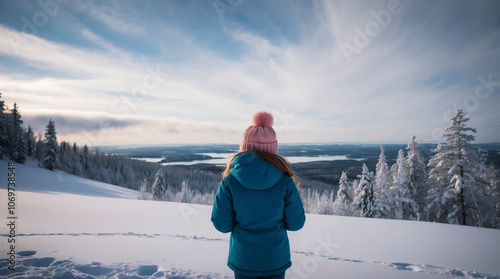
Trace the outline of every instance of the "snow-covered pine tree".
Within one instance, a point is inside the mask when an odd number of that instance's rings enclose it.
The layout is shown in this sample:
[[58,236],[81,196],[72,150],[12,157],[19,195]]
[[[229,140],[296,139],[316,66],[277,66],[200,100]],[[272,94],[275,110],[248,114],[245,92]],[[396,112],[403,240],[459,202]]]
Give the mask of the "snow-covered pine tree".
[[60,169],[65,172],[70,172],[70,164],[68,156],[69,149],[69,145],[67,142],[63,141],[61,141],[59,145],[59,157]]
[[213,192],[203,193],[196,193],[194,197],[193,198],[192,203],[198,204],[213,205],[215,197],[215,191],[211,191]]
[[352,216],[352,210],[351,205],[353,200],[351,194],[351,187],[349,182],[345,171],[343,171],[340,178],[339,183],[339,188],[336,197],[335,201],[333,203],[333,214],[343,216]]
[[176,196],[175,199],[176,202],[187,203],[191,203],[192,200],[194,196],[194,194],[188,183],[187,184],[186,180],[183,180],[181,183],[181,190],[174,196]]
[[83,168],[84,171],[87,172],[88,168],[89,153],[89,149],[87,145],[85,144],[81,152],[81,164]]
[[143,200],[147,200],[148,186],[148,182],[146,177],[144,177],[144,179],[142,183],[141,184],[140,188],[139,199]]
[[304,209],[306,212],[310,212],[311,209],[313,205],[311,201],[311,189],[309,188],[305,189],[304,187],[300,187],[299,190],[301,198],[302,197]]
[[391,214],[391,208],[389,198],[389,189],[391,178],[390,180],[389,170],[383,146],[380,146],[381,152],[379,156],[379,160],[376,166],[375,183],[374,193],[375,197],[375,209],[374,218],[390,218]]
[[355,209],[359,210],[362,217],[366,217],[370,218],[374,216],[374,192],[373,190],[374,176],[373,172],[369,171],[368,167],[363,163],[362,174],[357,176],[360,178],[358,189],[357,187],[356,192],[356,197],[353,204],[354,204]]
[[406,167],[407,171],[406,175],[410,180],[413,187],[412,192],[412,196],[413,200],[418,204],[420,216],[424,216],[425,219],[428,219],[428,213],[426,209],[426,200],[428,189],[426,168],[423,157],[422,157],[419,146],[415,139],[417,138],[413,135],[407,147]]
[[10,118],[10,122],[7,127],[8,127],[8,134],[9,138],[8,141],[8,145],[9,155],[11,159],[19,163],[23,163],[26,161],[27,153],[27,144],[25,132],[21,125],[23,124],[20,113],[18,107],[16,103],[14,103],[14,106],[11,112]]
[[160,168],[157,172],[155,176],[155,180],[152,186],[152,191],[153,195],[152,199],[155,200],[163,200],[167,186],[163,175],[163,170]]
[[43,162],[45,168],[51,170],[59,168],[60,164],[59,157],[59,146],[57,141],[56,130],[54,121],[50,118],[48,125],[46,126],[46,130],[44,142],[45,148],[45,154]]
[[428,208],[430,212],[431,221],[445,222],[466,225],[470,225],[483,226],[485,221],[483,217],[485,212],[495,209],[487,197],[484,197],[481,193],[487,188],[489,183],[479,175],[484,169],[484,163],[481,158],[479,150],[470,144],[475,138],[471,133],[476,133],[475,129],[467,127],[465,123],[469,121],[462,110],[457,110],[456,115],[451,118],[451,124],[445,131],[443,136],[446,142],[445,144],[440,144],[432,151],[437,154],[432,156],[428,164],[430,168],[429,174],[429,178],[435,180],[434,187],[429,190],[429,203]]
[[68,142],[62,141],[60,144],[60,159],[61,169],[66,172],[74,174],[77,174],[77,164],[79,164],[79,159],[78,157],[74,155],[74,153],[72,145]]
[[79,149],[76,144],[75,142],[74,142],[71,149],[70,154],[71,165],[70,170],[71,168],[71,173],[79,176],[83,176],[82,168],[80,160],[80,154]]
[[390,178],[389,189],[394,183],[393,178],[397,176],[398,170],[398,166],[396,163],[392,165],[389,170]]
[[0,159],[2,159],[4,155],[8,155],[8,143],[7,116],[5,112],[5,106],[4,102],[1,98],[2,93],[0,93]]
[[491,198],[492,203],[494,206],[494,210],[487,212],[484,217],[486,224],[488,227],[500,229],[500,172],[493,164],[489,164],[486,168],[486,170],[483,175],[484,179],[489,180],[488,194]]
[[78,158],[79,156],[79,149],[77,145],[76,146],[76,142],[74,142],[72,147],[73,155],[74,156],[76,157],[74,158]]
[[35,157],[35,149],[36,141],[34,133],[30,125],[28,125],[28,128],[26,132],[27,151],[27,156],[30,157]]
[[39,133],[37,137],[36,143],[35,146],[35,156],[38,161],[38,166],[41,167],[43,166],[43,160],[45,157],[45,145],[43,137],[41,133]]
[[394,217],[396,219],[415,220],[419,220],[419,213],[418,206],[412,197],[413,195],[413,188],[412,183],[406,175],[407,170],[406,169],[407,164],[405,158],[403,150],[399,150],[396,164],[398,169],[397,174],[393,179],[393,184],[390,189],[390,193],[391,205],[393,209]]
[[333,198],[333,193],[334,192],[325,190],[321,195],[318,195],[317,206],[318,210],[317,214],[333,215],[333,204],[334,203]]

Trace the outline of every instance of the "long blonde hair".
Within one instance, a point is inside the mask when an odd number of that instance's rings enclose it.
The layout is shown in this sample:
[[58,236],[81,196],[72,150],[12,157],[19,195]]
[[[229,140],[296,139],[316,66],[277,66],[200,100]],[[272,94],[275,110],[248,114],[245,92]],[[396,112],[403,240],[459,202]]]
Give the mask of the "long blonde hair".
[[[300,185],[300,181],[293,171],[289,162],[283,157],[279,155],[272,153],[261,151],[253,150],[250,152],[253,152],[265,161],[271,164],[279,170],[285,173],[289,176],[292,177],[298,188]],[[249,151],[241,151],[236,154],[230,159],[225,168],[222,174],[223,178],[230,174],[231,170],[231,165],[234,159],[239,155],[243,153]]]

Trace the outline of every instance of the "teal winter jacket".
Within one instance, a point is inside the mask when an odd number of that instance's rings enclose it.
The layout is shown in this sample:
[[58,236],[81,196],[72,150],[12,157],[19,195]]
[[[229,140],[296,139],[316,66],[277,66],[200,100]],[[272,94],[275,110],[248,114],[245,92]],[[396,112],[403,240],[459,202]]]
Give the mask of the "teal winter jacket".
[[253,152],[244,152],[235,158],[231,165],[231,173],[223,178],[215,198],[211,219],[216,229],[224,233],[231,232],[228,262],[228,266],[236,273],[248,276],[262,276],[280,274],[291,266],[289,241],[286,230],[294,231],[301,229],[305,222],[305,215],[302,202],[293,179],[269,163],[260,158]]

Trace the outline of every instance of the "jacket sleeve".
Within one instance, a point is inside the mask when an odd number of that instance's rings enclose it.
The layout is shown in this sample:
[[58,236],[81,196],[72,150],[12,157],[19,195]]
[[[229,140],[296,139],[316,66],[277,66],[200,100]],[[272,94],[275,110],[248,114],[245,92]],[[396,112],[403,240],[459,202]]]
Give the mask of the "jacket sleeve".
[[303,227],[306,218],[303,206],[300,195],[294,182],[291,178],[287,186],[287,191],[285,199],[284,216],[285,224],[285,228],[290,231],[295,231],[299,230]]
[[212,212],[211,220],[215,228],[219,231],[223,233],[231,232],[234,226],[234,218],[233,201],[231,193],[229,187],[223,180],[218,189],[214,202]]

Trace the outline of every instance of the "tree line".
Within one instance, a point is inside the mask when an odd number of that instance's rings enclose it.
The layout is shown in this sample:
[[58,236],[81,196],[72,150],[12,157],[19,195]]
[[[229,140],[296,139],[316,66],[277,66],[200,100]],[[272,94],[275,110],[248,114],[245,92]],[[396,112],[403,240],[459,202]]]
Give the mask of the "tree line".
[[139,195],[143,198],[152,198],[151,192],[160,175],[164,182],[162,196],[154,196],[154,199],[163,200],[209,204],[213,203],[213,193],[217,188],[220,176],[209,172],[194,170],[189,170],[175,166],[162,166],[161,164],[132,159],[123,155],[102,153],[98,148],[90,148],[85,144],[82,148],[76,144],[58,140],[55,122],[50,118],[45,129],[45,133],[36,135],[29,124],[27,129],[23,129],[23,121],[17,104],[15,102],[12,109],[7,108],[0,95],[0,159],[11,160],[23,164],[30,159],[31,163],[50,170],[59,170],[82,177],[132,189],[140,191],[141,189],[148,193]]
[[487,163],[485,151],[471,145],[476,130],[465,125],[469,120],[463,110],[458,110],[444,134],[445,142],[437,145],[428,163],[425,163],[414,135],[406,148],[406,156],[404,150],[399,150],[396,163],[389,168],[382,146],[375,172],[371,171],[363,164],[362,172],[356,179],[349,181],[345,172],[342,173],[336,195],[331,192],[326,191],[321,194],[310,190],[303,194],[308,212],[349,216],[426,221],[496,228],[500,229],[500,179],[499,170],[492,164]]
[[[500,228],[500,177],[498,169],[491,164],[487,164],[485,152],[471,145],[476,130],[466,126],[468,119],[463,111],[458,110],[444,134],[445,142],[435,148],[429,162],[425,165],[418,143],[413,135],[405,151],[400,150],[395,163],[390,168],[382,146],[375,172],[369,170],[365,163],[357,179],[349,180],[345,171],[341,175],[337,193],[326,190],[321,193],[317,189],[325,189],[324,185],[313,185],[315,181],[303,181],[302,185],[309,184],[299,189],[307,213],[395,219],[429,221],[495,228]],[[58,143],[55,122],[50,118],[43,134],[35,135],[31,127],[24,129],[19,107],[15,104],[11,110],[5,107],[0,95],[0,158],[9,159],[21,163],[31,160],[50,170],[59,170],[79,176],[140,191],[138,198],[204,204],[213,204],[214,194],[221,180],[220,174],[177,166],[164,166],[160,164],[131,159],[123,155],[105,154],[96,149],[91,150],[86,144],[82,147],[63,141]]]

